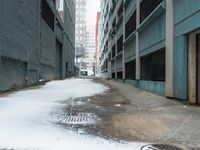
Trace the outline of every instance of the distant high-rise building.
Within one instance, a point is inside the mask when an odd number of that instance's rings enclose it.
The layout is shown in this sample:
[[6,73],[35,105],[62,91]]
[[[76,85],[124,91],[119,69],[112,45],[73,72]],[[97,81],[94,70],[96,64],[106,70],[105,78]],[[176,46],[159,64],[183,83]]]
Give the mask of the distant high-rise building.
[[57,9],[62,20],[64,23],[64,0],[56,0],[56,9]]
[[85,68],[88,72],[89,75],[94,75],[95,59],[94,57],[96,49],[95,38],[95,28],[92,26],[87,26],[86,37],[86,46],[85,51],[84,62],[86,66],[86,68]]
[[76,0],[76,31],[75,35],[76,37],[75,41],[76,45],[76,66],[79,70],[83,68],[84,69],[85,69],[85,65],[83,61],[84,53],[85,53],[86,37],[86,8],[87,0]]
[[87,0],[76,0],[76,57],[82,57],[84,54],[85,43],[86,31],[86,4]]
[[100,74],[100,70],[99,55],[99,38],[100,24],[100,14],[102,13],[98,12],[97,11],[96,24],[96,34],[95,32],[96,36],[95,35],[96,39],[95,37],[96,45],[96,46],[95,57],[94,55],[95,59],[95,74]]

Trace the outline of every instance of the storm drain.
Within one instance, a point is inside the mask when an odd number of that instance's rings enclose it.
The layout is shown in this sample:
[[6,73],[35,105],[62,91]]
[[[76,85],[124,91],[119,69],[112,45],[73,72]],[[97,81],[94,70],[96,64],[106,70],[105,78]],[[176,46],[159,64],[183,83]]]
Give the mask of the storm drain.
[[158,144],[154,144],[150,145],[146,145],[141,148],[141,150],[183,150],[180,148],[172,145]]
[[70,115],[65,117],[63,120],[63,123],[68,124],[94,124],[99,120],[100,120],[95,114],[89,113],[79,113],[78,115],[74,116],[70,116]]
[[89,118],[80,116],[71,116],[67,117],[64,121],[65,123],[69,123],[73,124],[78,123],[84,123],[88,122]]

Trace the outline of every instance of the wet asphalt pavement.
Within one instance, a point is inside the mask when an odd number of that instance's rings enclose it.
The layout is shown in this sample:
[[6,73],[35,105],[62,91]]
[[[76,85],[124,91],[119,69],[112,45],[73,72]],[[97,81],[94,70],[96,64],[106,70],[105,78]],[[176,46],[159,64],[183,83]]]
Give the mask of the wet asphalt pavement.
[[197,107],[192,107],[173,100],[169,100],[162,97],[151,94],[125,84],[113,81],[97,80],[94,81],[100,83],[110,88],[110,90],[105,93],[89,97],[74,99],[73,98],[67,101],[62,102],[67,104],[62,108],[60,113],[57,117],[58,121],[58,125],[68,130],[74,131],[80,134],[87,134],[117,141],[141,142],[156,143],[152,146],[146,145],[140,149],[164,150],[195,149],[200,149],[200,138],[198,137],[200,130],[200,109]]

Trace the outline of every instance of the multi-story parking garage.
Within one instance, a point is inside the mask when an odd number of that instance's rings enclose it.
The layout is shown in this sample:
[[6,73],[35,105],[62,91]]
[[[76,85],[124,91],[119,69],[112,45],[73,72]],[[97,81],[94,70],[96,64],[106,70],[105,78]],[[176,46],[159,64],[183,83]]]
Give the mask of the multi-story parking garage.
[[109,78],[111,78],[129,83],[146,90],[163,96],[181,99],[184,100],[188,100],[193,104],[200,103],[199,88],[200,83],[199,74],[199,42],[200,16],[200,0],[115,0],[108,1],[102,0],[101,2],[101,9],[102,13],[101,18],[100,52],[101,68],[101,72]]
[[1,23],[0,30],[0,90],[5,90],[21,86],[31,85],[37,83],[41,79],[48,80],[64,78],[74,73],[74,62],[75,26],[75,5],[73,0],[64,0],[64,16],[63,23],[56,9],[56,0],[1,0],[0,3],[1,8],[0,11],[0,19]]

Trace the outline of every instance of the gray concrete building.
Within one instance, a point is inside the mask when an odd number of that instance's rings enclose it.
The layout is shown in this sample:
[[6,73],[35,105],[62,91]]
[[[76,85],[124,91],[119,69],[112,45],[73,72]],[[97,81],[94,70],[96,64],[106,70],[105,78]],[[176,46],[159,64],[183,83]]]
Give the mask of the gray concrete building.
[[56,0],[1,0],[0,3],[1,8],[0,11],[0,19],[1,23],[0,30],[0,86],[1,91],[7,90],[11,88],[22,87],[35,84],[41,79],[47,80],[62,79],[66,78],[74,73],[75,30],[75,5],[73,0],[64,0],[64,23],[62,22],[60,17],[56,8]]

